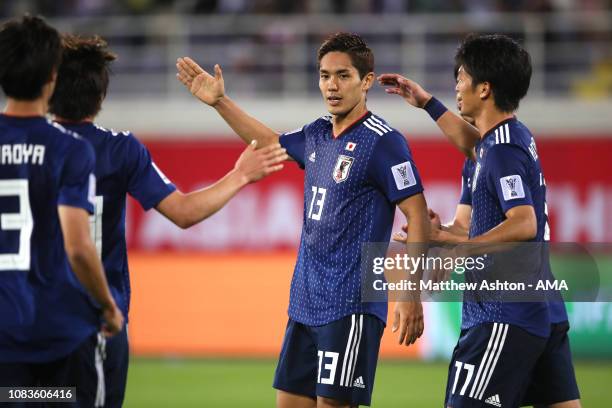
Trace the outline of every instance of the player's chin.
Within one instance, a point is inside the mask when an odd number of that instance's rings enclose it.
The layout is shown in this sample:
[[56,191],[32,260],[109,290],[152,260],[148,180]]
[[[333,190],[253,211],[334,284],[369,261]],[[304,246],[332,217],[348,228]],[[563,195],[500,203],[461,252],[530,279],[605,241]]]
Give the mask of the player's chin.
[[342,116],[347,114],[349,110],[341,104],[333,105],[327,103],[327,108],[329,113],[336,116]]

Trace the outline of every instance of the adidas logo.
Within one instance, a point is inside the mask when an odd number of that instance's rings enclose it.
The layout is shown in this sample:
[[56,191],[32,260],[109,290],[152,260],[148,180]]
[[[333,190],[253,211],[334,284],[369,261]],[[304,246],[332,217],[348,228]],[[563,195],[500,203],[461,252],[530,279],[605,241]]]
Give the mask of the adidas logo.
[[353,387],[361,388],[365,388],[365,384],[364,384],[362,376],[360,376],[356,379],[355,380],[353,384]]
[[492,396],[485,400],[485,403],[498,407],[502,407],[498,394],[496,394]]
[[315,162],[316,156],[316,152],[312,152],[314,153],[311,153],[308,159],[309,161],[314,162]]

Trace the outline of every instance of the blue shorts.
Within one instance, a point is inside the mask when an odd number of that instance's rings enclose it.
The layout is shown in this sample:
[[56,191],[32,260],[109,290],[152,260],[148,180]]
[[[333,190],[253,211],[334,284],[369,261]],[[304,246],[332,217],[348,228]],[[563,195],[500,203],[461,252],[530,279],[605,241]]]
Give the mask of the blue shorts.
[[569,321],[560,323],[553,324],[551,328],[551,334],[547,342],[545,351],[540,357],[533,371],[529,387],[523,400],[522,406],[545,405],[580,399],[580,395],[575,376],[568,335],[569,327]]
[[77,400],[82,401],[88,401],[86,406],[112,408],[122,406],[125,392],[129,359],[129,350],[127,330],[125,327],[121,332],[108,339],[99,334],[93,339],[80,347],[77,362],[80,377],[77,386]]
[[449,368],[445,402],[446,406],[454,408],[475,407],[491,408],[493,407],[516,408],[520,406],[527,392],[535,367],[546,348],[547,338],[539,337],[531,334],[520,327],[503,323],[484,323],[463,331],[454,350]]
[[325,397],[355,405],[370,405],[373,387],[380,342],[384,329],[384,323],[376,316],[365,314],[354,314],[322,326],[308,326],[289,319],[273,384],[274,388],[291,393],[315,398],[318,396]]
[[[68,407],[87,407],[102,406],[95,404],[97,396],[96,392],[99,388],[98,376],[96,374],[96,365],[92,363],[93,374],[82,362],[84,354],[89,354],[89,350],[96,350],[96,358],[105,338],[97,333],[89,337],[68,355],[54,361],[42,363],[0,363],[0,385],[5,386],[32,387],[76,387],[76,403],[58,403],[57,406]],[[38,405],[30,403],[9,404],[13,407],[29,407]],[[43,404],[39,406],[55,406],[49,403]]]

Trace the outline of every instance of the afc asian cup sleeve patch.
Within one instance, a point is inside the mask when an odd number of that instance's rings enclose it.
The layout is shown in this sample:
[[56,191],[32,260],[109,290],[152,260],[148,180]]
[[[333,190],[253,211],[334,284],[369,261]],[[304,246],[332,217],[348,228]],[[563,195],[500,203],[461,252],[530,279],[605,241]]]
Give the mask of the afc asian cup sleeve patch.
[[402,190],[412,186],[416,185],[416,179],[412,167],[410,160],[402,163],[392,166],[391,170],[398,190]]
[[515,199],[525,198],[525,193],[524,191],[522,179],[520,175],[512,175],[508,176],[499,178],[503,194],[504,200],[507,201]]

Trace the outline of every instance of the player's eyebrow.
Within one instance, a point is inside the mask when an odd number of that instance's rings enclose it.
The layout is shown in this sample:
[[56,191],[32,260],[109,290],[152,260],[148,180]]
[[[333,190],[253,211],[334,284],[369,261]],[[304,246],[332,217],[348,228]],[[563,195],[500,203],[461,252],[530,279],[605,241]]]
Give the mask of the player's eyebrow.
[[350,70],[346,68],[342,68],[335,71],[329,71],[324,69],[320,69],[320,73],[328,74],[332,73],[334,74],[338,74],[349,73],[350,71]]

